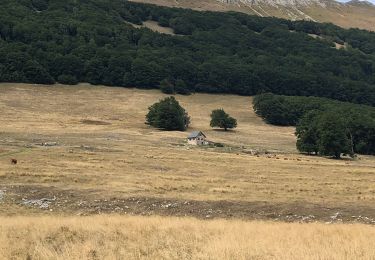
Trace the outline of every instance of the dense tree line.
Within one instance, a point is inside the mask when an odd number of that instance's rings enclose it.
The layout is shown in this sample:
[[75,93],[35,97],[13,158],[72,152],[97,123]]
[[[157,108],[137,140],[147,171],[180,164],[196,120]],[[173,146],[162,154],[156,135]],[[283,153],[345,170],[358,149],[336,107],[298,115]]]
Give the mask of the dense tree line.
[[265,120],[269,124],[285,126],[295,126],[299,121],[303,115],[310,111],[315,110],[323,111],[328,109],[333,106],[353,106],[358,107],[358,105],[353,105],[349,103],[345,103],[336,101],[330,99],[313,97],[301,97],[285,96],[277,95],[270,93],[263,93],[255,96],[253,100],[253,107],[256,114]]
[[355,153],[375,155],[375,119],[374,114],[368,113],[363,114],[360,110],[353,109],[349,110],[341,108],[335,108],[337,109],[322,111],[313,111],[309,112],[303,116],[297,125],[296,131],[297,141],[297,147],[299,151],[310,153],[333,156],[339,159],[342,153],[347,154],[354,155]]
[[[0,5],[0,82],[60,83],[73,84],[80,82],[142,88],[161,88],[164,92],[187,94],[193,92],[232,93],[243,95],[252,95],[262,92],[272,92],[277,94],[303,96],[316,96],[371,105],[375,105],[375,33],[359,30],[346,30],[330,24],[322,24],[303,21],[295,22],[274,18],[264,18],[237,13],[200,12],[133,3],[123,0],[1,0]],[[170,26],[178,36],[165,35],[145,29],[137,29],[127,23],[141,24],[145,20],[155,20],[162,26]],[[352,47],[347,50],[335,50],[333,41],[341,43],[346,42]],[[307,34],[325,35],[324,39],[314,39]]]
[[375,108],[368,106],[337,101],[324,98],[310,97],[303,97],[281,96],[267,93],[256,96],[253,101],[254,111],[267,122],[276,125],[296,125],[297,147],[301,152],[314,153],[339,157],[343,153],[352,154],[356,153],[365,154],[375,154]]

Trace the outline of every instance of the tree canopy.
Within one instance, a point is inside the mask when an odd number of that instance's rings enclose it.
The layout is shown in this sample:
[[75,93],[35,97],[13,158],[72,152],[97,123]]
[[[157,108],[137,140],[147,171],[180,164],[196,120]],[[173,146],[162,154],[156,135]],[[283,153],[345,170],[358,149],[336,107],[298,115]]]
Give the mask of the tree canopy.
[[297,147],[300,152],[314,153],[339,157],[341,153],[354,154],[352,153],[369,154],[375,155],[375,108],[373,107],[332,100],[323,98],[309,97],[281,96],[268,93],[255,96],[253,103],[255,112],[268,123],[279,125],[296,125]]
[[146,123],[154,127],[164,130],[172,130],[185,131],[188,127],[190,123],[190,118],[184,108],[180,106],[179,102],[173,97],[168,97],[163,99],[149,107],[149,111],[146,117]]
[[[51,84],[57,82],[68,84],[83,82],[113,86],[166,89],[162,81],[166,79],[170,82],[174,92],[185,94],[194,92],[231,93],[243,95],[254,95],[264,91],[284,95],[325,97],[338,100],[371,105],[375,105],[375,33],[354,29],[347,30],[330,24],[323,24],[305,21],[291,21],[269,17],[265,18],[232,12],[226,13],[204,12],[134,3],[124,0],[2,0],[0,4],[0,82],[18,82]],[[141,24],[148,19],[172,28],[177,36],[161,34],[145,28],[136,28],[128,23]],[[345,43],[349,46],[346,50],[334,49],[334,42]],[[321,36],[313,39],[309,34]]]
[[228,129],[232,129],[237,127],[237,121],[235,118],[231,117],[222,109],[212,110],[211,117],[210,126],[213,127],[218,127],[224,129],[226,132]]
[[313,111],[304,116],[296,129],[297,141],[297,147],[299,151],[310,153],[314,152],[321,155],[333,156],[339,159],[342,153],[353,155],[355,150],[354,143],[351,137],[347,122],[342,118],[337,115],[337,113],[332,113],[330,110],[323,113],[317,113]]

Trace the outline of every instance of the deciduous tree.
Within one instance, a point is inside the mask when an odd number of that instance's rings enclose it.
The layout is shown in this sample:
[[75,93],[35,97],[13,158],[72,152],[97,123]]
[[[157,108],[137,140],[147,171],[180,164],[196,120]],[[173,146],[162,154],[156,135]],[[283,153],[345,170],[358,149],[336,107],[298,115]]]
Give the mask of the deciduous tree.
[[156,103],[149,107],[149,111],[146,117],[146,123],[154,127],[164,130],[172,130],[185,131],[188,127],[190,123],[190,118],[185,110],[173,96],[164,99]]
[[216,109],[218,110],[213,110],[211,114],[211,119],[210,126],[213,127],[218,127],[224,129],[226,132],[228,129],[232,129],[237,127],[237,121],[235,118],[231,117],[222,109]]

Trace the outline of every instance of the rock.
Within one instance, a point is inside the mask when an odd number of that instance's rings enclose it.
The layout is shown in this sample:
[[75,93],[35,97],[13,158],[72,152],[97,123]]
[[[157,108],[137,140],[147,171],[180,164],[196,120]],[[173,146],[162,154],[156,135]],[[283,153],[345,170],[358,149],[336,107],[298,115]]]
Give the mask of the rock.
[[51,203],[57,200],[55,196],[53,199],[44,198],[40,199],[32,199],[30,200],[22,198],[22,204],[26,206],[35,207],[42,209],[49,209]]

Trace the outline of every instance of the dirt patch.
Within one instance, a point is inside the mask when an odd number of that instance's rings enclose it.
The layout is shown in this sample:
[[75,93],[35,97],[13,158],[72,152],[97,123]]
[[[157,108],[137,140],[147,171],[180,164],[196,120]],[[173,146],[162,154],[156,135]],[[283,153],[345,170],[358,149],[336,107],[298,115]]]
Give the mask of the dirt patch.
[[250,202],[234,201],[202,201],[169,199],[149,197],[110,197],[96,196],[101,192],[94,190],[79,191],[71,190],[58,190],[54,188],[22,186],[13,186],[8,192],[6,201],[8,205],[14,204],[42,212],[54,212],[79,215],[108,214],[114,213],[118,214],[176,216],[180,217],[189,216],[204,219],[213,219],[217,218],[255,220],[268,220],[290,222],[304,222],[347,223],[361,223],[375,225],[375,207],[364,207],[353,205],[349,205],[345,207],[336,207],[329,205],[322,205],[303,202],[279,203],[274,203],[259,201]]

